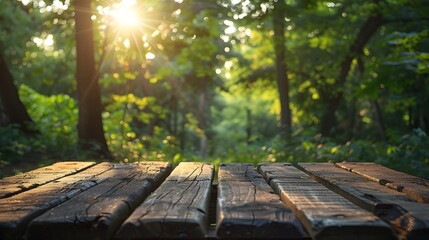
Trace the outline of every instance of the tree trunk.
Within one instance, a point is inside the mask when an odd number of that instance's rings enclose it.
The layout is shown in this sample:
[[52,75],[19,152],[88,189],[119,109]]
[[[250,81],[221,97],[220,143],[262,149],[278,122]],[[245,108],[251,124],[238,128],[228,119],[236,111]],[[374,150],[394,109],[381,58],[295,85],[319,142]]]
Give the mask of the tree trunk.
[[246,139],[247,145],[250,145],[252,141],[252,113],[250,108],[246,108],[246,119],[247,117],[246,126]]
[[104,134],[101,114],[102,112],[101,96],[100,89],[98,82],[98,75],[96,68],[94,53],[94,49],[93,30],[91,16],[91,1],[87,0],[75,0],[75,17],[76,45],[77,64],[76,69],[77,89],[79,113],[78,130],[78,138],[84,143],[83,146],[89,148],[88,142],[94,142],[98,144],[99,149],[96,149],[104,156],[109,157],[110,155]]
[[[373,109],[373,116],[375,124],[379,133],[379,134],[381,141],[387,141],[386,130],[381,110],[377,100],[370,100],[371,105]],[[363,82],[364,73],[365,69],[365,65],[362,59],[363,58],[358,57],[358,66],[359,80]]]
[[281,108],[280,115],[280,132],[287,140],[290,136],[291,130],[291,115],[289,93],[289,81],[287,75],[287,68],[285,60],[286,49],[285,46],[285,14],[286,8],[285,1],[278,1],[274,3],[273,17],[274,39],[274,44],[276,59],[276,76]]
[[382,112],[378,103],[376,100],[371,100],[371,104],[373,108],[374,114],[374,119],[376,123],[377,128],[379,132],[380,139],[383,141],[387,141],[386,130],[386,129],[382,115]]
[[4,110],[1,98],[0,96],[0,128],[2,127],[6,127],[8,124],[8,120]]
[[180,149],[182,154],[185,154],[186,140],[186,114],[183,110],[182,112],[182,117],[180,127],[180,133],[179,137],[180,141]]
[[206,106],[206,97],[207,99],[206,92],[206,85],[208,80],[207,77],[205,77],[199,79],[200,87],[200,92],[198,110],[198,115],[197,113],[198,119],[198,128],[202,131],[199,133],[200,141],[200,156],[204,159],[207,155],[207,146],[206,125],[205,112]]
[[336,125],[336,118],[335,114],[340,104],[343,99],[343,91],[341,90],[344,85],[351,67],[352,62],[354,58],[362,54],[364,46],[367,44],[370,39],[385,22],[383,16],[379,13],[375,14],[377,15],[370,16],[362,26],[355,40],[352,45],[351,45],[347,54],[342,61],[340,67],[341,67],[340,72],[333,87],[334,88],[330,97],[328,97],[327,103],[328,105],[325,110],[325,112],[321,120],[321,131],[322,135],[327,136],[331,134]]
[[176,79],[171,79],[171,81],[170,81],[172,89],[171,88],[172,95],[170,98],[169,103],[170,111],[169,122],[170,134],[176,137],[177,137],[178,129],[178,112],[179,108],[178,87],[178,80]]
[[32,120],[28,114],[22,102],[20,101],[17,88],[14,83],[13,77],[2,55],[0,55],[0,104],[2,104],[3,115],[1,116],[2,120],[2,124],[6,125],[13,124],[17,124],[20,128],[20,129],[26,133],[35,133],[35,131],[29,128],[29,124],[32,123]]

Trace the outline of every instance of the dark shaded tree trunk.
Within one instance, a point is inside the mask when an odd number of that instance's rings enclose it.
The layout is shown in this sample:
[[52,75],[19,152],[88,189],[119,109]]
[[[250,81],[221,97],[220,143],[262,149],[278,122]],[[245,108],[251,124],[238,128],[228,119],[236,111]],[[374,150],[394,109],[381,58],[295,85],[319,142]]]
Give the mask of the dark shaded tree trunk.
[[336,118],[335,114],[340,104],[343,99],[343,91],[341,90],[345,83],[348,75],[351,68],[352,61],[357,57],[362,54],[364,47],[381,26],[386,22],[381,13],[377,13],[374,15],[369,17],[365,22],[360,29],[358,34],[354,42],[350,47],[348,52],[342,61],[340,65],[340,71],[333,88],[332,94],[328,97],[324,115],[322,116],[321,123],[321,134],[325,136],[330,135],[335,128],[336,124]]
[[9,123],[7,117],[5,113],[5,110],[4,110],[1,98],[0,96],[0,127],[6,127]]
[[26,110],[22,102],[20,101],[17,87],[15,86],[13,77],[2,55],[0,55],[0,102],[3,112],[0,124],[5,125],[14,124],[18,125],[23,132],[28,133],[35,133],[36,131],[29,128],[29,124],[33,122]]
[[[382,111],[379,105],[377,100],[370,100],[370,103],[373,110],[373,118],[380,137],[381,142],[382,141],[387,141],[386,129],[385,124],[383,118]],[[363,81],[364,74],[365,70],[365,65],[361,57],[357,57],[357,68],[359,76],[359,81]]]
[[247,108],[246,109],[246,120],[247,118],[246,125],[246,139],[247,145],[250,145],[252,141],[252,114],[251,109]]
[[186,114],[183,110],[182,112],[182,120],[180,126],[180,133],[179,137],[180,147],[181,153],[183,154],[185,153],[186,143],[187,138],[186,135]]
[[386,129],[383,118],[381,109],[377,101],[375,100],[371,100],[371,104],[373,109],[374,115],[374,120],[375,120],[378,131],[379,132],[380,140],[385,141],[387,141],[386,130]]
[[207,97],[206,94],[206,90],[207,81],[208,81],[207,77],[204,77],[199,79],[200,89],[199,93],[198,114],[197,112],[198,120],[198,128],[202,131],[199,133],[200,143],[200,156],[204,159],[207,155],[207,146],[206,125],[206,120],[205,113]]
[[178,131],[178,121],[179,101],[178,92],[179,92],[177,79],[171,79],[170,83],[172,88],[171,90],[172,94],[169,100],[169,105],[170,109],[169,114],[169,122],[168,120],[169,130],[170,134],[176,137],[177,137]]
[[424,127],[425,132],[429,132],[429,114],[427,113],[425,113],[423,117]]
[[285,16],[286,6],[285,1],[278,1],[274,3],[273,17],[274,39],[274,44],[276,59],[276,75],[281,109],[280,114],[280,130],[282,135],[287,139],[290,137],[291,129],[291,115],[289,93],[289,82],[287,74],[287,67],[285,59],[286,52],[285,43]]
[[92,142],[97,143],[101,154],[107,157],[110,157],[110,155],[104,134],[101,114],[102,109],[100,88],[98,82],[98,75],[96,68],[94,53],[94,47],[93,30],[91,16],[91,1],[87,0],[75,0],[74,4],[75,8],[75,15],[76,47],[77,62],[76,71],[77,87],[79,114],[78,131],[78,138],[84,143],[83,147],[90,147],[87,143]]

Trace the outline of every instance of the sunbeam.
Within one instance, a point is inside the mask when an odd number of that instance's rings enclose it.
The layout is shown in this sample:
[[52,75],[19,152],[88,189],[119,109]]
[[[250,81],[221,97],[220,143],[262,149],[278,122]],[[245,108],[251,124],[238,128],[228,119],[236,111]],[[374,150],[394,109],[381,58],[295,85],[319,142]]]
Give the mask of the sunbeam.
[[136,1],[134,0],[124,0],[117,4],[116,4],[112,10],[111,15],[114,24],[118,25],[118,27],[128,29],[132,29],[139,26],[142,20],[139,16],[135,11]]

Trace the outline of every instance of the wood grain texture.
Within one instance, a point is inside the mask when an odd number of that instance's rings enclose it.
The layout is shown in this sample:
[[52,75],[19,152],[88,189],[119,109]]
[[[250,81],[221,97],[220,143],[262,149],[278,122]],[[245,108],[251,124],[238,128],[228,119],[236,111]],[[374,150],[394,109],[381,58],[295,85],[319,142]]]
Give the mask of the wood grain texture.
[[103,182],[68,201],[50,210],[43,215],[32,221],[27,232],[27,239],[110,239],[119,227],[132,212],[136,207],[140,205],[143,201],[167,176],[171,171],[171,165],[165,162],[141,162],[137,163],[117,165],[108,172],[108,181]]
[[30,221],[52,208],[62,203],[99,183],[108,179],[108,175],[104,174],[115,166],[109,163],[101,163],[83,171],[72,175],[67,176],[41,186],[7,198],[0,199],[0,239],[16,239],[21,238],[24,234],[27,226]]
[[267,183],[263,177],[258,173],[252,165],[248,164],[221,164],[219,169],[218,198],[218,213],[216,235],[222,238],[241,238],[252,239],[256,238],[263,239],[271,238],[292,239],[301,239],[307,236],[300,223],[291,210],[283,204],[279,197]]
[[337,167],[331,163],[300,163],[298,167],[312,176],[312,178],[358,205],[367,210],[372,212],[393,226],[408,239],[424,239],[425,236],[429,236],[429,204],[419,203],[405,194],[382,186],[379,184],[361,176]]
[[280,164],[262,164],[258,166],[259,170],[265,177],[277,190],[285,204],[290,207],[307,230],[314,239],[363,239],[367,240],[376,239],[395,239],[390,227],[376,216],[360,208],[349,201],[313,180],[305,173],[288,164]]
[[53,181],[65,176],[70,175],[83,170],[96,164],[93,162],[82,162],[70,161],[68,162],[59,162],[49,166],[44,167],[27,172],[23,173],[13,176],[0,179],[0,199],[8,197]]
[[354,173],[358,174],[371,180],[379,183],[397,191],[403,192],[417,201],[425,203],[429,203],[429,180],[424,179],[404,173],[396,171],[374,163],[368,162],[363,163],[361,162],[343,162],[341,163],[336,163],[337,166],[345,169]]
[[125,222],[121,227],[116,235],[116,238],[125,239],[160,238],[204,238],[207,232],[209,203],[210,199],[210,191],[214,170],[213,165],[208,163],[182,162],[174,169],[170,175],[133,213]]

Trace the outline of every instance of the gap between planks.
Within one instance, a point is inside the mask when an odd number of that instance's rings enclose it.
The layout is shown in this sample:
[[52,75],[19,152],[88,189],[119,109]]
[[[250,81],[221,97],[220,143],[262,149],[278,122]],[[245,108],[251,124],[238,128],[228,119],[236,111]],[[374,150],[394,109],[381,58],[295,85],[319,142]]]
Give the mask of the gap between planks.
[[291,208],[313,238],[320,239],[394,239],[395,237],[390,227],[383,221],[374,215],[359,207],[310,178],[310,176],[291,165],[286,163],[278,163],[276,164],[260,164],[258,168],[260,172],[280,196],[284,203]]
[[[205,199],[211,199],[210,208],[206,208],[204,211],[206,216],[204,217],[206,222],[204,225],[207,227],[197,227],[201,229],[207,228],[204,230],[202,230],[203,234],[191,235],[193,234],[184,235],[182,230],[179,232],[181,237],[188,236],[192,237],[196,239],[201,238],[208,239],[212,239],[216,238],[215,228],[220,226],[220,224],[215,225],[215,217],[213,217],[213,213],[220,210],[216,209],[216,205],[213,205],[213,200],[217,201],[218,199],[215,194],[210,197],[210,191],[211,193],[215,192],[217,195],[217,188],[213,189],[214,185],[212,183],[214,171],[212,169],[205,173],[208,177],[199,180],[207,181],[208,180],[211,182],[203,187],[209,189]],[[176,174],[171,175],[173,180],[180,185],[183,184],[192,189],[192,185],[186,185],[186,182],[191,181],[198,179],[198,176],[194,173],[198,172],[196,168],[194,171],[188,172],[185,170],[179,168]],[[248,177],[240,178],[240,177],[234,179],[239,181],[251,181],[258,182],[258,179],[262,179],[261,176],[256,175],[252,176],[251,171],[246,170],[244,175]],[[50,203],[58,204],[62,202],[75,195],[67,195],[67,199],[61,200],[58,199]],[[265,181],[271,182],[274,179],[265,175],[266,179],[261,182],[268,186]],[[95,184],[99,184],[103,181],[99,180],[95,180]],[[254,166],[248,165],[251,170]],[[247,164],[242,164],[245,169]],[[42,184],[35,189],[41,187],[43,188]],[[201,172],[203,172],[203,168],[200,168]],[[271,186],[276,190],[276,186]],[[88,188],[79,190],[83,191]],[[95,185],[90,185],[89,188]],[[120,235],[115,236],[120,238]],[[238,187],[242,185],[239,183]],[[301,184],[305,182],[304,180]],[[55,184],[53,183],[48,185]],[[254,184],[251,186],[255,186]],[[263,238],[266,239],[266,237]]]
[[140,162],[128,164],[115,164],[113,169],[103,174],[109,179],[89,189],[83,194],[81,194],[66,202],[50,210],[43,215],[33,220],[28,229],[27,234],[27,240],[46,239],[111,239],[119,227],[134,210],[164,180],[171,171],[171,165],[166,162]]
[[409,240],[416,239],[424,239],[424,236],[429,236],[429,205],[423,203],[417,202],[408,195],[383,186],[362,176],[338,167],[331,163],[301,163],[297,166],[318,182],[357,205],[368,211],[373,213],[391,225],[402,235]]
[[217,236],[227,238],[248,238],[248,239],[269,237],[274,239],[278,238],[285,239],[300,239],[308,237],[303,229],[301,224],[289,208],[284,205],[278,196],[251,164],[221,164],[218,173],[219,179],[217,209],[218,214],[217,221]]
[[122,225],[115,237],[122,239],[173,238],[204,238],[208,233],[208,220],[210,193],[214,173],[214,169],[213,165],[209,163],[181,162],[171,173],[167,178],[131,215]]

